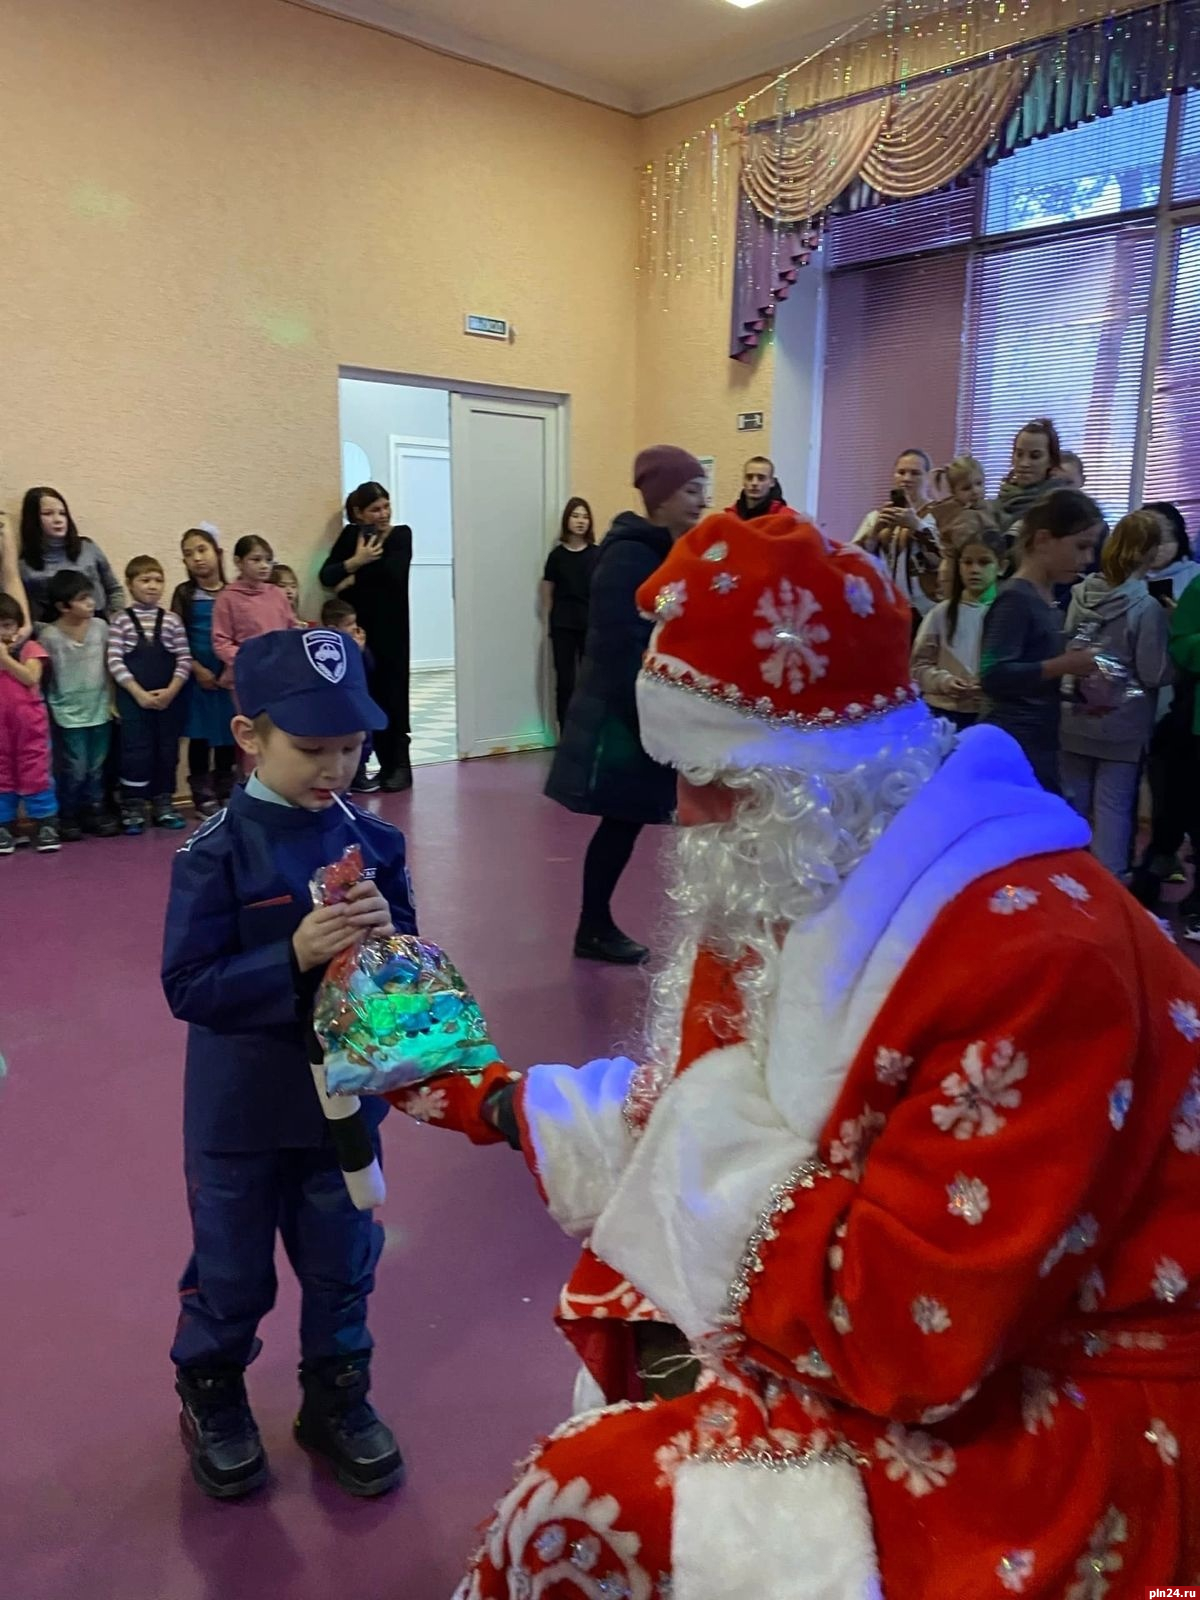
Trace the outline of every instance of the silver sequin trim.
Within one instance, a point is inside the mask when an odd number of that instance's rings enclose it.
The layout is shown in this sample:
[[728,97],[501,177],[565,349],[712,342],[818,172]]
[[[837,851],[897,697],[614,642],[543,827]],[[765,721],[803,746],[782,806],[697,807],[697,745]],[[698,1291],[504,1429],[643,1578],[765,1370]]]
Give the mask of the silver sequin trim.
[[753,1278],[763,1270],[761,1252],[765,1244],[777,1238],[776,1219],[794,1209],[793,1192],[797,1189],[813,1190],[818,1179],[831,1177],[830,1169],[815,1156],[801,1164],[785,1179],[771,1189],[767,1204],[751,1232],[728,1293],[725,1321],[734,1324],[740,1322],[740,1314],[751,1294]]
[[748,1465],[781,1472],[809,1467],[815,1464],[838,1462],[847,1462],[859,1468],[868,1466],[870,1458],[857,1451],[847,1443],[843,1442],[832,1446],[776,1453],[760,1449],[736,1449],[731,1446],[719,1446],[699,1452],[691,1459],[725,1465]]
[[868,723],[920,700],[919,692],[914,684],[897,688],[891,697],[877,694],[869,706],[853,704],[840,713],[828,707],[813,716],[796,712],[778,713],[769,697],[750,697],[734,684],[721,685],[714,680],[686,669],[674,670],[659,657],[647,656],[642,675],[656,683],[692,694],[776,727],[789,727],[809,731]]

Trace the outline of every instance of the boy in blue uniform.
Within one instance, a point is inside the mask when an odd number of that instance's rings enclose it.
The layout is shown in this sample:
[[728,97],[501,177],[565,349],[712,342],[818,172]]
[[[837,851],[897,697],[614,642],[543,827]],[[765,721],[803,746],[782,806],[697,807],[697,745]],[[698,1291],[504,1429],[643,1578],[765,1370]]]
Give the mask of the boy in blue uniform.
[[[299,1443],[329,1460],[341,1485],[357,1495],[379,1495],[402,1481],[403,1465],[394,1437],[367,1401],[371,1344],[365,1312],[382,1243],[382,1227],[350,1202],[312,1080],[307,1042],[314,994],[327,962],[363,933],[417,932],[401,832],[342,799],[358,768],[364,736],[386,720],[368,693],[360,651],[331,629],[266,633],[243,644],[236,663],[235,739],[257,764],[245,786],[187,842],[175,859],[164,939],[163,986],[174,1016],[189,1023],[183,1141],[194,1250],[180,1283],[180,1314],[172,1352],[182,1406],[181,1425],[196,1482],[213,1497],[237,1498],[265,1482],[267,1463],[246,1395],[243,1372],[261,1347],[256,1327],[275,1299],[274,1249],[277,1230],[302,1288]],[[372,876],[351,891],[344,905],[313,909],[309,885],[317,869],[337,860],[356,843]],[[385,1102],[371,1097],[362,1104],[376,1148]]]

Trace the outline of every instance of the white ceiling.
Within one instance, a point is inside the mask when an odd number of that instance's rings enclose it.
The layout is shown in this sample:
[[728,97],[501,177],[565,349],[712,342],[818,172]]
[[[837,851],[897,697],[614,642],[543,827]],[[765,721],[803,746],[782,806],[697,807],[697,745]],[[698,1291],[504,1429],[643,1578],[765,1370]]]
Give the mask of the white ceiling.
[[739,9],[725,0],[300,0],[317,9],[358,19],[400,36],[632,113],[643,114],[786,68],[873,9],[862,0],[763,0],[749,9]]

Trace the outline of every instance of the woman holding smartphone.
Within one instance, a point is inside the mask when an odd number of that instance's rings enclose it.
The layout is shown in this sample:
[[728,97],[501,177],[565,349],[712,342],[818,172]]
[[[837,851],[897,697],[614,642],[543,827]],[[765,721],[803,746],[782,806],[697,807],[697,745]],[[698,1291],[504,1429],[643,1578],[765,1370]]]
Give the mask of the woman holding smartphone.
[[369,481],[352,490],[345,503],[347,522],[319,574],[323,587],[342,593],[354,609],[375,663],[372,693],[389,718],[388,726],[374,737],[381,768],[381,789],[391,793],[411,788],[409,685],[410,665],[409,581],[412,558],[412,532],[408,526],[392,526],[389,490],[381,483]]
[[942,554],[937,525],[929,510],[929,476],[932,466],[930,455],[920,448],[909,448],[896,457],[888,505],[867,514],[854,536],[854,542],[883,558],[893,581],[907,597],[913,609],[914,635],[922,620],[938,601],[938,571]]

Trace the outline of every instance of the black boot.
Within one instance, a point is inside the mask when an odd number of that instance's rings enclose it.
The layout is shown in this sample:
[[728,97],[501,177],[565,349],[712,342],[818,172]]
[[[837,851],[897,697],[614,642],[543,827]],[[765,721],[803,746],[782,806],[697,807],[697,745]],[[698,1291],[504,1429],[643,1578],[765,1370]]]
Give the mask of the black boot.
[[382,776],[380,787],[385,792],[391,793],[408,791],[413,785],[413,775],[411,765],[407,758]]
[[176,1388],[183,1403],[180,1419],[182,1437],[189,1454],[193,1477],[206,1494],[218,1499],[239,1498],[259,1488],[267,1479],[267,1463],[260,1436],[247,1400],[243,1369],[235,1367],[177,1369]]
[[351,1494],[364,1497],[378,1496],[404,1483],[405,1468],[396,1440],[366,1399],[370,1385],[370,1355],[362,1355],[301,1362],[300,1372],[303,1400],[295,1426],[295,1438],[304,1448],[324,1457],[331,1465],[338,1483]]
[[590,930],[581,925],[576,934],[574,952],[576,958],[601,962],[610,964],[631,966],[645,963],[650,953],[647,947],[634,941],[614,926],[605,930]]

